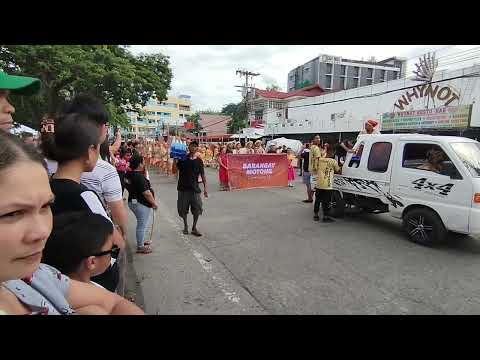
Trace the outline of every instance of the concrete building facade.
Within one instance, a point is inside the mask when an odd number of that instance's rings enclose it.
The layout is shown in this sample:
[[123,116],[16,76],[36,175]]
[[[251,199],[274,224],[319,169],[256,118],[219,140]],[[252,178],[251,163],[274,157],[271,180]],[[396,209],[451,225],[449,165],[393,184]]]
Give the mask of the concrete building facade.
[[169,96],[167,100],[160,102],[155,99],[149,100],[146,105],[141,109],[145,112],[145,116],[139,116],[134,112],[127,113],[130,119],[130,126],[125,130],[128,135],[136,137],[154,137],[160,134],[166,133],[168,128],[177,127],[183,127],[187,117],[193,114],[192,107],[191,96],[187,95],[179,95],[178,97],[174,96]]
[[288,75],[287,84],[288,93],[294,91],[306,86],[317,84],[326,91],[337,91],[350,89],[398,79],[405,76],[406,63],[406,59],[393,57],[377,62],[373,59],[370,61],[351,60],[329,55],[322,55],[290,71]]
[[431,82],[422,82],[410,77],[342,91],[326,93],[322,95],[289,101],[286,112],[281,112],[266,119],[265,134],[269,136],[285,136],[309,141],[314,134],[323,134],[332,138],[356,136],[367,119],[379,120],[381,132],[413,132],[462,134],[466,136],[480,129],[480,81],[478,75],[480,71],[480,64],[461,69],[440,71],[435,74]]

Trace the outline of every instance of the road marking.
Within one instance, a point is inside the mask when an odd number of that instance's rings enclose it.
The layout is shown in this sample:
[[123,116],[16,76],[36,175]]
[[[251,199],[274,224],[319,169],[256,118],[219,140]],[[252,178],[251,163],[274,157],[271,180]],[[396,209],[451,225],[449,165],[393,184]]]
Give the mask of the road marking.
[[[193,243],[182,233],[179,233],[180,237],[187,245],[189,249],[195,258],[199,262],[202,267],[211,277],[213,281],[222,292],[229,301],[241,307],[241,311],[246,311],[245,307],[240,303],[240,298],[236,292],[233,288],[223,277],[218,274],[211,263],[211,259],[203,255],[200,251],[196,250]],[[174,228],[181,230],[183,229],[183,225],[175,221],[168,210],[160,203],[160,207],[162,208],[161,213],[164,219]]]

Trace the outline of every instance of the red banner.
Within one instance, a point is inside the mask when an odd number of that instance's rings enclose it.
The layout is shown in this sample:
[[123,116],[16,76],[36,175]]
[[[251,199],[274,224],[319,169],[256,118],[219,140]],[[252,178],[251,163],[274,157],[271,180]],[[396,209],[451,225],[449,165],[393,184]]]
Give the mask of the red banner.
[[288,184],[288,163],[286,154],[266,154],[244,155],[236,155],[228,154],[227,158],[229,183],[232,190],[239,189],[265,188],[274,187],[286,187]]
[[195,126],[194,122],[184,122],[184,128],[188,130],[190,129],[194,129],[195,127]]

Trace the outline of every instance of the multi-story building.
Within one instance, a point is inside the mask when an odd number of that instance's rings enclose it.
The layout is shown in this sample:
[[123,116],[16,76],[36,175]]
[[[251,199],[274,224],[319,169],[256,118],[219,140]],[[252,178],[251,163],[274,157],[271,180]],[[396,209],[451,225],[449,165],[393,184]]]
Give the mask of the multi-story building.
[[310,85],[318,84],[323,89],[327,91],[336,91],[349,89],[398,79],[405,76],[406,66],[406,59],[402,58],[393,57],[377,62],[372,57],[371,61],[365,61],[351,60],[329,55],[319,55],[318,57],[290,71],[288,75],[288,93]]
[[155,99],[150,99],[142,109],[145,113],[145,116],[140,116],[134,112],[127,113],[130,119],[130,126],[126,129],[126,133],[131,136],[138,137],[154,137],[157,135],[166,133],[168,128],[177,127],[183,127],[187,117],[193,114],[191,98],[189,95],[180,95],[177,97],[173,96],[169,96],[167,100],[159,102]]
[[315,96],[300,98],[290,98],[283,113],[279,111],[265,120],[265,134],[272,137],[281,136],[307,141],[317,134],[326,139],[350,138],[354,140],[368,119],[378,120],[381,132],[421,132],[435,134],[446,134],[480,138],[480,81],[474,75],[480,73],[480,64],[460,69],[447,69],[435,72],[431,81],[420,81],[414,76],[342,91],[329,92]]

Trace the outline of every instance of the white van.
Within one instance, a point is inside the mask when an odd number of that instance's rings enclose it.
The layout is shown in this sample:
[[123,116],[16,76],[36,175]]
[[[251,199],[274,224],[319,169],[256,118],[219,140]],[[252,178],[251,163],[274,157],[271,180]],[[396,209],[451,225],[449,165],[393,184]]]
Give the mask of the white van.
[[[403,226],[412,241],[426,245],[437,243],[445,239],[449,231],[464,234],[480,234],[480,143],[471,139],[460,137],[423,135],[417,134],[377,134],[360,136],[356,145],[358,156],[350,152],[347,156],[340,175],[334,176],[333,215],[339,217],[343,216],[345,205],[350,204],[372,213],[388,212],[394,217],[403,220]],[[428,153],[437,156],[443,151],[442,160],[433,162],[440,164],[435,170],[424,170],[432,167],[427,158]]]

